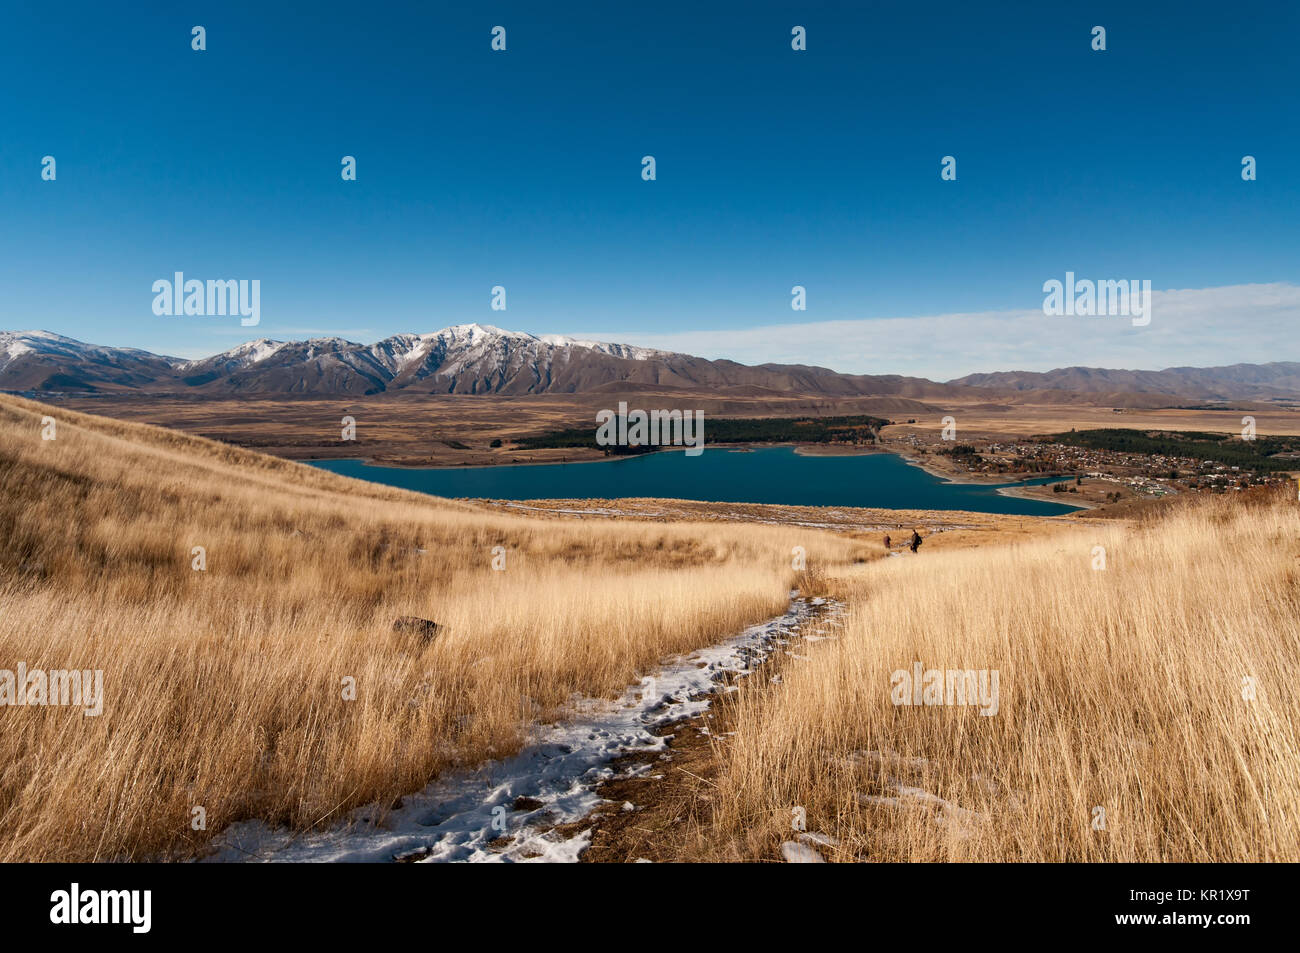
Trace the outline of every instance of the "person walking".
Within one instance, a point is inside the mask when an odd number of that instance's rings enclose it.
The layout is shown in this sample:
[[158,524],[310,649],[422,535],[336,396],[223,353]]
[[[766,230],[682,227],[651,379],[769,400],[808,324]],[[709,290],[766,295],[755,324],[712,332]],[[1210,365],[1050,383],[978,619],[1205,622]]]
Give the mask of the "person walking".
[[910,549],[913,554],[916,554],[922,542],[922,538],[917,530],[914,529],[910,543]]
[[892,541],[889,534],[884,534],[884,546],[887,551],[891,549],[891,545]]

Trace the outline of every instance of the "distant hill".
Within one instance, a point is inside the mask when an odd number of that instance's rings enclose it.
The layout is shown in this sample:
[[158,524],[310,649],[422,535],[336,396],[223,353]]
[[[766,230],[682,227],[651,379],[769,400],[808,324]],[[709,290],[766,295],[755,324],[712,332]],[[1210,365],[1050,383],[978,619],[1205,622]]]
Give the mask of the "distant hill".
[[1003,392],[1048,390],[1095,394],[1132,394],[1161,395],[1201,400],[1267,399],[1300,395],[1300,362],[1275,362],[1266,364],[1240,364],[1206,368],[1180,367],[1161,370],[1117,370],[1083,367],[1071,367],[1042,372],[1012,371],[969,375],[948,382],[956,386],[988,388]]

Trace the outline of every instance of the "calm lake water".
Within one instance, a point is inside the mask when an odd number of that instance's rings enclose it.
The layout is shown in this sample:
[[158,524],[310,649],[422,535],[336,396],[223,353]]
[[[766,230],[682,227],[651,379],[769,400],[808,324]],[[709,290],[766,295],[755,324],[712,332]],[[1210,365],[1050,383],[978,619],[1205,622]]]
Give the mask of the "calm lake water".
[[[822,457],[796,454],[793,447],[772,447],[742,453],[715,447],[694,458],[675,451],[586,463],[516,466],[410,469],[369,465],[360,460],[313,461],[312,465],[342,475],[444,497],[490,498],[507,500],[654,497],[710,501],[921,509],[947,509],[1023,515],[1059,515],[1079,507],[998,494],[994,485],[949,484],[892,454]],[[1051,477],[1000,486],[1031,485],[1053,482]]]

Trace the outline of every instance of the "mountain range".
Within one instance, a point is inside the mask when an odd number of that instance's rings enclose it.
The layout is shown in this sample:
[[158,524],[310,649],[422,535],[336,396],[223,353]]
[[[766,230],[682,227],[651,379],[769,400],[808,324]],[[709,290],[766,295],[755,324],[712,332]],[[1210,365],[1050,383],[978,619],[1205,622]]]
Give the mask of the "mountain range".
[[528,395],[585,393],[626,389],[702,391],[733,396],[796,394],[833,398],[888,396],[917,399],[980,395],[1063,399],[1062,394],[1085,394],[1103,403],[1126,395],[1197,400],[1262,400],[1300,396],[1300,363],[1288,362],[1142,371],[1072,367],[1043,372],[1012,371],[971,375],[943,383],[895,375],[851,375],[805,365],[766,364],[753,366],[634,346],[514,332],[471,323],[426,334],[398,334],[368,346],[334,337],[285,342],[260,339],[198,361],[167,357],[136,349],[95,346],[46,331],[0,331],[0,390],[23,393],[187,393],[217,397],[297,395],[308,396],[356,396],[397,393]]

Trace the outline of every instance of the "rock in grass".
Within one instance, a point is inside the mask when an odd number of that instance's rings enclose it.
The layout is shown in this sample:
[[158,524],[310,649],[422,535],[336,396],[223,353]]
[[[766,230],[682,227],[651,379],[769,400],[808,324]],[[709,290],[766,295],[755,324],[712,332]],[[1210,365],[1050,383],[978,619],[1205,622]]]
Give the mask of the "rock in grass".
[[837,838],[820,832],[804,832],[797,835],[797,841],[808,846],[834,848],[839,846],[839,842]]
[[412,616],[403,616],[397,618],[393,624],[393,631],[413,633],[426,643],[431,642],[442,631],[443,627],[434,621]]

